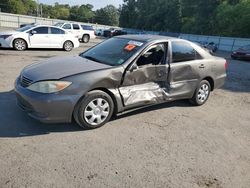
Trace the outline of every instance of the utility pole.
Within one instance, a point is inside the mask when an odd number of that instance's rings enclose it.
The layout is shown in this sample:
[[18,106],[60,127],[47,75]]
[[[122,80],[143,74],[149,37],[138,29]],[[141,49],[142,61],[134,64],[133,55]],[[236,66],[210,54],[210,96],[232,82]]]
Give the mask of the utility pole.
[[40,6],[40,17],[43,17],[43,8],[41,3]]
[[37,0],[37,11],[36,9],[37,13],[37,17],[39,17],[39,0]]

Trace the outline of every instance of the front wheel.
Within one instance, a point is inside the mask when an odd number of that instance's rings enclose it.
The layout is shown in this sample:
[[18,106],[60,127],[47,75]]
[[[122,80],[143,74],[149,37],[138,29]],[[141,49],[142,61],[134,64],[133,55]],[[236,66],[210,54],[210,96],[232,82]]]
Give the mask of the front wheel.
[[27,49],[27,44],[25,40],[21,39],[15,39],[13,43],[13,45],[14,49],[19,51],[23,51]]
[[92,91],[90,92],[79,102],[74,111],[74,117],[76,121],[80,126],[84,128],[91,129],[97,128],[102,126],[106,123],[108,122],[112,115],[114,110],[114,104],[112,98],[106,93],[102,91],[96,90],[97,91]]
[[206,104],[204,103],[208,100],[210,93],[211,89],[211,85],[210,84],[207,80],[202,80],[204,81],[201,81],[195,92],[193,96],[190,100],[191,103],[197,106],[202,106],[200,105]]
[[65,51],[71,51],[74,47],[73,43],[70,41],[66,41],[65,43],[64,41],[63,48]]

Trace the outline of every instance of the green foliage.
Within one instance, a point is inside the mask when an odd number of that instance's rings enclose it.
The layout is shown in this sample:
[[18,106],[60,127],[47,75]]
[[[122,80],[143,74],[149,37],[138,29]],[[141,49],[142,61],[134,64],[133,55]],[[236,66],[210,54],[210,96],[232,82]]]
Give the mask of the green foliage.
[[250,37],[250,1],[248,0],[244,0],[239,3],[235,5],[229,4],[228,2],[224,2],[216,8],[216,16],[215,20],[216,26],[215,33],[218,34],[225,36],[231,36]]
[[95,17],[94,19],[96,23],[105,25],[109,25],[118,26],[119,22],[119,14],[117,8],[112,5],[108,5],[105,7],[100,9],[95,12]]
[[[77,6],[71,6],[67,4],[63,4],[55,3],[55,5],[50,5],[42,4],[43,12],[43,17],[69,20],[83,22],[89,22],[101,24],[119,26],[129,28],[133,28],[145,30],[149,30],[175,32],[179,32],[197,34],[245,37],[250,37],[250,0],[124,0],[124,4],[120,6],[119,11],[115,6],[110,5],[95,11],[93,10],[93,6],[89,4],[85,4]],[[0,0],[0,5],[1,11],[12,13],[30,15],[37,15],[37,4],[35,0]]]
[[250,0],[124,0],[124,4],[120,8],[120,26],[123,27],[141,29],[150,30],[165,31],[189,33],[197,34],[229,36],[244,37],[250,37]]

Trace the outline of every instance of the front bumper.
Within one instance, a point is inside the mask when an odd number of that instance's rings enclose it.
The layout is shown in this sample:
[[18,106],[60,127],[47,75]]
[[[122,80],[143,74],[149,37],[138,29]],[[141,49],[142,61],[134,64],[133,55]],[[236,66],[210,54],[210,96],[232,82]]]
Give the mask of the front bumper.
[[61,92],[50,94],[44,94],[31,91],[26,88],[22,87],[20,83],[18,78],[15,83],[15,91],[17,99],[17,103],[20,108],[26,112],[27,112],[29,116],[44,123],[70,123],[72,120],[72,114],[75,106],[77,102],[80,98],[82,96],[64,94]]
[[10,40],[6,39],[6,40],[2,38],[0,38],[0,47],[7,48],[11,48],[12,46]]

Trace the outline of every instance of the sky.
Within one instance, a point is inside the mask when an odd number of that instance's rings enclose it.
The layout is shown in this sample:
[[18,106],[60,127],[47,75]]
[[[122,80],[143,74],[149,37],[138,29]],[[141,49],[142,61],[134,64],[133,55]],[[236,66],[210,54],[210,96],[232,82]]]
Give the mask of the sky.
[[57,2],[60,4],[78,5],[85,4],[92,4],[94,6],[94,10],[105,7],[106,5],[111,4],[117,7],[118,8],[120,4],[124,3],[123,2],[123,0],[38,0],[40,4],[41,3],[53,5],[56,1]]

